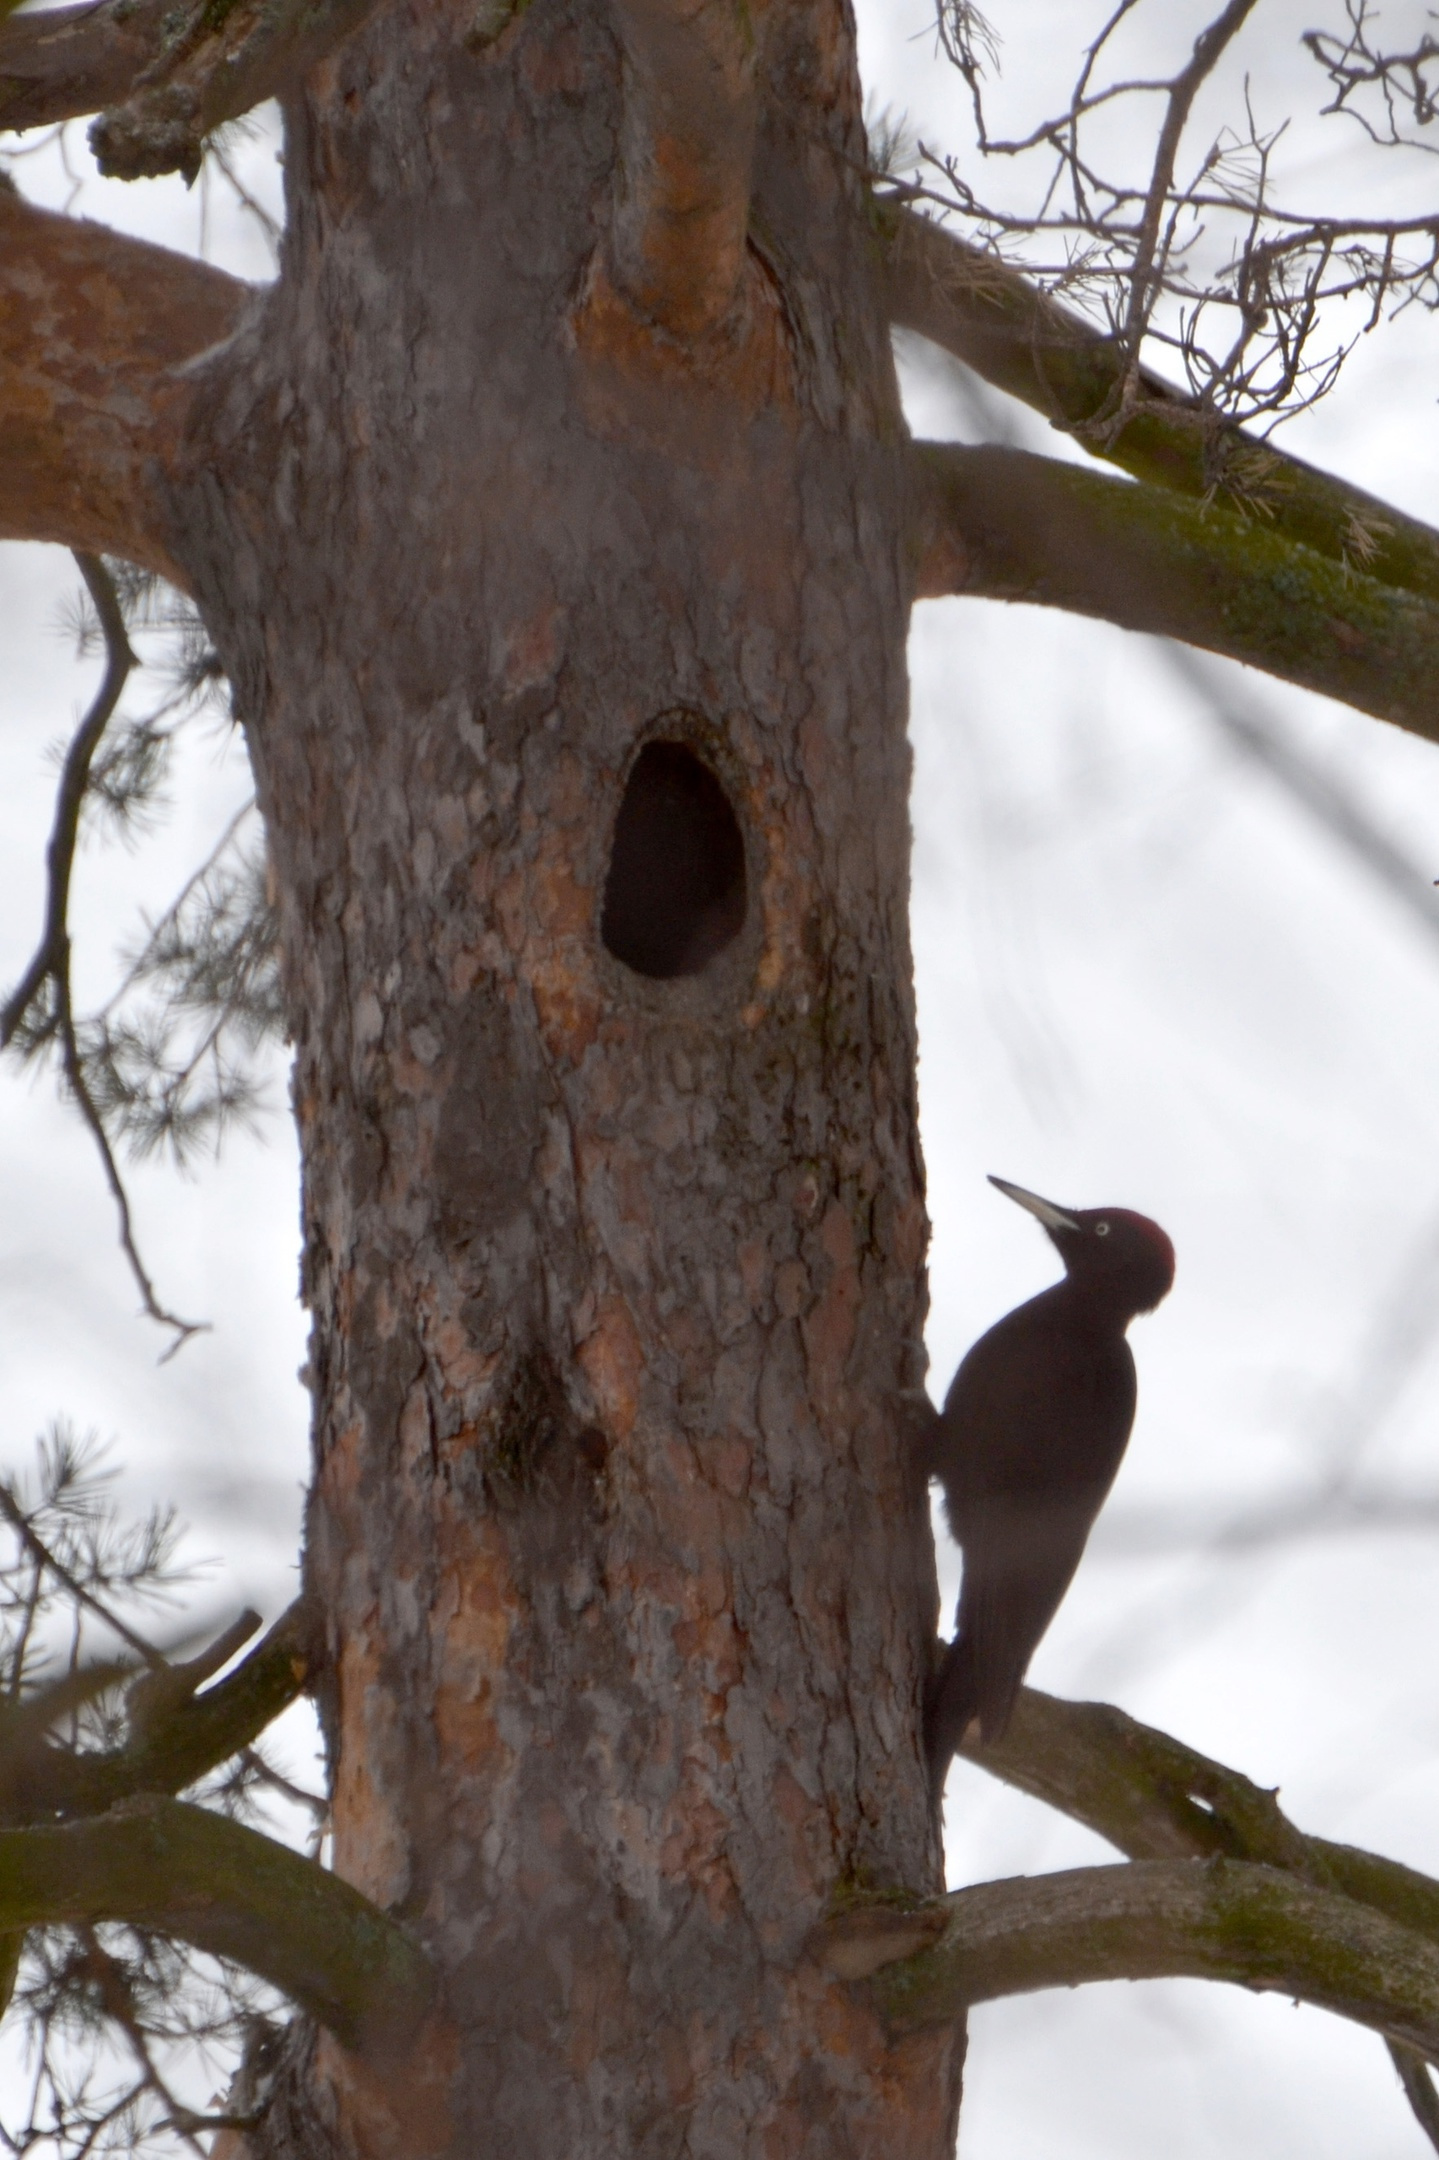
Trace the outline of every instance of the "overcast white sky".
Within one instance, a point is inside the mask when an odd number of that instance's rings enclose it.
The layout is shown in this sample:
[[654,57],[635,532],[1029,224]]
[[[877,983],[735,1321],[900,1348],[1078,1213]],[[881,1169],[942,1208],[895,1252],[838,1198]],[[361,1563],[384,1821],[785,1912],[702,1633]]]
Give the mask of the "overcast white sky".
[[[970,1339],[1054,1273],[1042,1233],[983,1183],[992,1169],[1069,1203],[1135,1205],[1163,1221],[1179,1251],[1175,1293],[1134,1335],[1142,1382],[1138,1428],[1107,1522],[1032,1671],[1041,1687],[1111,1699],[1272,1785],[1304,1826],[1439,1870],[1439,1511],[1383,1533],[1330,1532],[1217,1550],[1217,1533],[1353,1462],[1368,1484],[1439,1498],[1433,1395],[1439,1360],[1439,938],[1289,798],[1233,750],[1160,648],[1099,626],[979,601],[921,605],[912,637],[916,768],[914,913],[933,1246],[932,1386],[939,1396]],[[44,1085],[0,1073],[0,1296],[7,1319],[0,1397],[7,1460],[57,1411],[115,1438],[136,1501],[174,1496],[219,1566],[208,1593],[218,1614],[248,1597],[273,1616],[291,1594],[305,1445],[294,1154],[277,1062],[269,1122],[189,1183],[158,1167],[134,1173],[138,1223],[162,1296],[215,1326],[163,1367],[116,1252],[110,1208],[84,1134]],[[1222,2151],[1238,2160],[1416,2160],[1425,2150],[1378,2041],[1319,2014],[1220,1988],[1173,1983],[1034,1997],[976,2015],[961,2150],[973,2160],[1195,2160]],[[59,550],[0,548],[0,979],[17,975],[38,931],[51,744],[72,726],[95,674],[72,664],[57,618],[76,577]],[[1360,347],[1332,398],[1281,440],[1421,516],[1436,515],[1438,325],[1415,312]],[[1320,84],[1296,37],[1340,8],[1268,0],[1213,97],[1237,99],[1247,71],[1263,124],[1298,114],[1288,145],[1296,195],[1389,204],[1429,200],[1439,170],[1366,152],[1342,122],[1315,120]],[[75,896],[80,975],[98,991],[138,906],[160,907],[247,791],[242,753],[215,731],[188,751],[169,824],[135,851],[87,849]],[[1215,677],[1262,706],[1412,856],[1421,877],[1439,876],[1439,751],[1358,715],[1215,664]],[[947,1837],[954,1882],[1110,1857],[1097,1841],[962,1764],[951,1774]],[[962,91],[935,55],[929,0],[863,0],[866,74],[878,101],[906,109],[929,141],[966,147]],[[189,249],[252,276],[267,274],[263,242],[233,205],[165,181],[121,189],[87,177],[85,211]],[[1055,98],[1092,9],[1060,0],[1009,0],[995,9],[1009,125]],[[973,435],[976,416],[947,365],[915,344],[902,357],[916,432]],[[1139,32],[1170,65],[1206,11],[1152,0]],[[18,168],[28,193],[62,203],[70,187],[53,151]],[[238,151],[253,189],[277,200],[273,137]],[[1010,409],[1033,446],[1060,454],[1057,437]],[[1394,6],[1385,19],[1396,43],[1425,12]],[[71,164],[88,176],[82,130],[72,130]]]

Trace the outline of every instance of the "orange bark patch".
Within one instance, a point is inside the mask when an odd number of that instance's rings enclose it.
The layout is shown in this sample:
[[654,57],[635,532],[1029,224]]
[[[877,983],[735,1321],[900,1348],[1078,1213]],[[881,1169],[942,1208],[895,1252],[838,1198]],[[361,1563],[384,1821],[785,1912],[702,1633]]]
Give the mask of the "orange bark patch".
[[684,1789],[667,1814],[667,1829],[658,1854],[660,1872],[671,1881],[684,1881],[703,1901],[712,1920],[719,1922],[738,1907],[738,1892],[725,1850],[729,1829],[728,1817],[700,1790],[698,1777],[687,1768]]
[[[580,387],[587,418],[600,436],[639,439],[670,451],[688,465],[721,470],[733,458],[735,429],[750,415],[796,406],[795,370],[787,323],[778,289],[757,256],[750,252],[745,256],[737,302],[722,326],[692,340],[677,337],[650,320],[616,285],[601,255],[594,256],[570,324],[577,347],[588,368]],[[660,388],[670,388],[676,395],[657,398]]]
[[487,1521],[468,1524],[463,1553],[451,1568],[435,1604],[431,1622],[438,1671],[433,1711],[437,1740],[446,1763],[504,1771],[510,1764],[510,1751],[500,1737],[494,1715],[496,1681],[502,1673],[518,1611],[518,1600],[510,1574],[506,1549],[494,1525]]
[[626,1304],[618,1297],[610,1296],[600,1300],[594,1330],[578,1348],[577,1358],[594,1392],[602,1421],[613,1440],[624,1440],[632,1432],[638,1416],[639,1392],[646,1368],[643,1348]]
[[379,1658],[367,1639],[351,1634],[342,1647],[338,1673],[340,1735],[333,1807],[335,1872],[385,1908],[400,1901],[409,1887],[409,1849],[401,1814],[405,1797],[398,1787],[402,1752],[393,1696],[381,1674]]
[[317,2077],[332,2093],[340,2126],[339,2148],[357,2160],[434,2160],[453,2151],[453,2124],[450,2095],[460,2064],[457,2038],[451,2026],[437,2015],[429,2019],[407,2051],[402,2065],[390,2068],[347,2052],[327,2033],[319,2034],[315,2062]]

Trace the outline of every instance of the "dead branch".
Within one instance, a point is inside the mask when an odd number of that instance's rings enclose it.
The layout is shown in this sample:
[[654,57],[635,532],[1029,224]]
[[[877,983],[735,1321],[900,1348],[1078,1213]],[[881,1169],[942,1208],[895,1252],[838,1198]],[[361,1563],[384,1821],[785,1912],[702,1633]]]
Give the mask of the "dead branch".
[[1439,601],[1439,532],[1382,501],[1264,443],[1141,368],[1131,415],[1116,432],[1090,426],[1113,403],[1125,375],[1125,349],[994,254],[893,200],[876,205],[891,321],[927,338],[1079,440],[1092,455],[1114,462],[1137,478],[1200,499],[1214,499],[1346,567],[1361,569],[1381,582]]
[[624,112],[611,249],[613,275],[620,288],[645,317],[687,343],[723,327],[742,296],[756,118],[755,64],[759,8],[746,8],[736,0],[617,0],[614,10],[624,55]]
[[[983,79],[996,50],[975,31],[975,12],[960,0],[937,0],[941,41],[969,88],[980,157],[1018,161],[1033,183],[1027,204],[987,199],[976,185],[974,161],[918,148],[907,198],[959,216],[988,250],[1008,250],[1047,291],[1073,293],[1107,327],[1123,358],[1109,396],[1086,423],[1091,439],[1124,427],[1149,401],[1142,362],[1147,348],[1169,352],[1182,367],[1198,406],[1217,421],[1279,420],[1313,404],[1331,386],[1357,336],[1387,308],[1439,305],[1439,219],[1431,213],[1403,219],[1331,218],[1277,202],[1273,165],[1284,124],[1266,130],[1255,117],[1247,78],[1236,117],[1184,156],[1182,148],[1198,93],[1253,11],[1252,0],[1229,0],[1200,33],[1187,60],[1169,77],[1108,79],[1109,48],[1134,3],[1122,0],[1083,52],[1067,104],[1009,140],[993,137],[987,127]],[[1312,32],[1306,41],[1327,67],[1338,94],[1328,110],[1358,111],[1351,98],[1381,86],[1391,114],[1388,135],[1369,127],[1376,140],[1399,140],[1392,107],[1407,101],[1421,127],[1430,106],[1431,40],[1403,55],[1381,56],[1365,41],[1366,0],[1350,0],[1350,41]],[[1162,111],[1143,170],[1132,159],[1133,129],[1108,125],[1124,107],[1158,100]],[[1336,304],[1361,302],[1334,334]]]
[[100,4],[83,4],[10,16],[0,22],[0,130],[17,131],[50,125],[97,112],[124,99],[159,50],[167,0],[100,0]]
[[20,981],[0,1011],[0,1049],[9,1047],[44,987],[69,966],[68,918],[69,892],[81,812],[93,758],[135,663],[114,583],[104,565],[92,555],[76,553],[76,561],[96,609],[105,645],[107,667],[98,691],[69,746],[63,762],[48,845],[46,918],[37,950]]
[[[1306,31],[1300,39],[1329,76],[1335,94],[1325,112],[1342,112],[1355,119],[1374,142],[1382,145],[1416,147],[1433,152],[1438,146],[1407,130],[1428,128],[1439,111],[1439,41],[1428,31],[1406,50],[1386,51],[1374,41],[1373,26],[1380,19],[1367,0],[1345,0],[1350,32],[1345,39],[1324,31]],[[1365,108],[1365,92],[1375,92],[1383,121],[1372,120]]]
[[94,554],[111,553],[151,567],[184,589],[187,575],[172,553],[158,484],[176,464],[191,393],[182,365],[234,333],[251,298],[251,287],[203,264],[90,223],[37,209],[12,192],[0,189],[0,538],[54,540]]
[[1439,734],[1432,687],[1439,662],[1439,608],[1413,593],[1394,590],[1216,504],[1207,508],[1157,487],[1129,483],[1013,449],[920,443],[908,450],[913,484],[912,529],[918,597],[963,593],[1052,606],[1212,650],[1338,699],[1431,740]]

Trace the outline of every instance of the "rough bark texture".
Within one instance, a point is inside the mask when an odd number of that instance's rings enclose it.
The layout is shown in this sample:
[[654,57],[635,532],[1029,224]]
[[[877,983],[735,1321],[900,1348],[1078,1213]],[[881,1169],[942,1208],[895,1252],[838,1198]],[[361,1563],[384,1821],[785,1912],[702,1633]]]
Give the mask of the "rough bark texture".
[[[414,1927],[440,1966],[446,2015],[393,2090],[323,2037],[298,2050],[267,2150],[522,2155],[935,2156],[951,2147],[962,2041],[954,2029],[890,2041],[875,2013],[806,1957],[806,1942],[838,1885],[938,1887],[939,1853],[920,1753],[917,1703],[936,1610],[924,1495],[906,1459],[905,1406],[922,1381],[925,1222],[915,1123],[903,645],[908,607],[894,451],[902,429],[864,223],[852,26],[840,0],[794,0],[772,12],[759,56],[754,210],[740,304],[688,345],[642,317],[605,269],[623,113],[621,57],[604,11],[577,0],[538,0],[494,34],[502,9],[394,3],[313,77],[289,128],[291,223],[283,274],[261,321],[204,369],[172,542],[220,643],[249,728],[280,894],[301,1129],[317,1461],[307,1578],[327,1614],[337,1868]],[[699,974],[651,982],[607,954],[598,934],[610,836],[634,753],[651,737],[689,742],[723,782],[745,834],[749,904],[742,934]]]
[[129,556],[184,585],[186,574],[162,525],[156,485],[160,471],[173,460],[193,389],[186,365],[231,335],[251,301],[251,288],[202,264],[87,222],[43,211],[0,188],[0,537],[42,539]]

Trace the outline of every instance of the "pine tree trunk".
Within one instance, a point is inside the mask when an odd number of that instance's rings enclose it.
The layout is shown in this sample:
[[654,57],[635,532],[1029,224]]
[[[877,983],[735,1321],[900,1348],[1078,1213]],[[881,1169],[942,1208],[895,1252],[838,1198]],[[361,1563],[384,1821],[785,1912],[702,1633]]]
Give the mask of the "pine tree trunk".
[[[389,2074],[320,2039],[294,2056],[289,2101],[258,2150],[454,2156],[805,2155],[937,2160],[952,2144],[961,2048],[952,2032],[891,2044],[864,1999],[827,1981],[805,1946],[833,1894],[857,1883],[931,1893],[940,1878],[916,1715],[936,1605],[923,1492],[905,1456],[905,1407],[923,1381],[924,1237],[909,944],[904,642],[909,604],[892,457],[903,430],[864,221],[854,29],[840,4],[776,3],[766,21],[750,244],[730,316],[687,344],[646,322],[606,267],[623,113],[620,49],[605,10],[578,0],[420,8],[396,2],[317,75],[288,132],[289,233],[283,280],[241,338],[210,357],[174,538],[236,684],[270,833],[295,1044],[316,1445],[306,1573],[327,1614],[332,1665],[322,1697],[335,1781],[335,1867],[416,1929],[441,1969],[445,2008],[420,2056]],[[713,872],[701,890],[666,850],[678,819]]]

